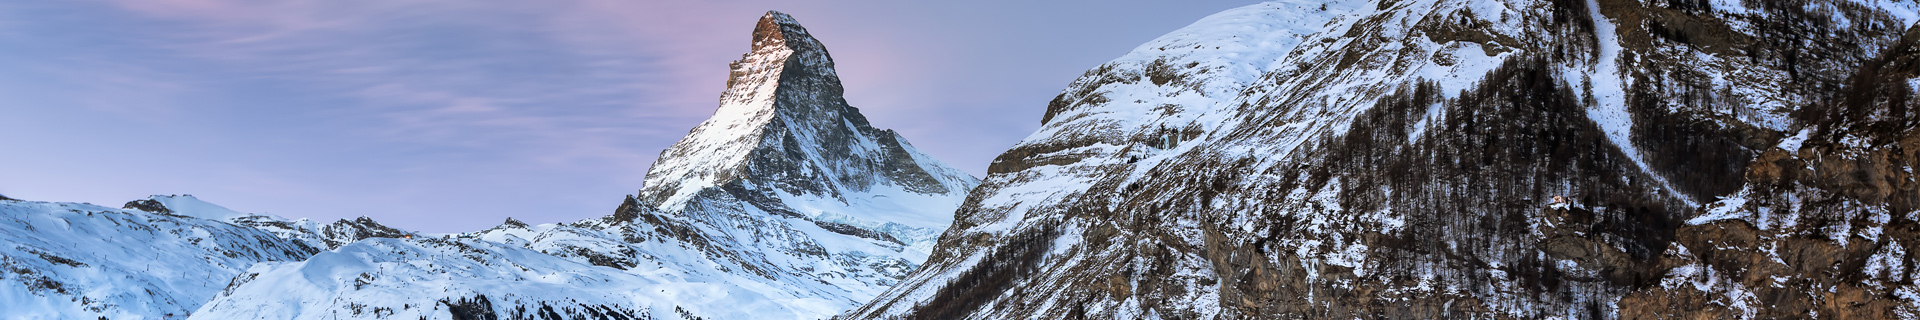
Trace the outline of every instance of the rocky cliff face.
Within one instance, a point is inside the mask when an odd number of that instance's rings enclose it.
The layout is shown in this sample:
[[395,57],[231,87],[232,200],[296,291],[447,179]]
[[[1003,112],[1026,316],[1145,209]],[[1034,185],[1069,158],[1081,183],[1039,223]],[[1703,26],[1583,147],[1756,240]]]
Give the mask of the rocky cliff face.
[[969,197],[925,266],[894,288],[844,318],[1583,318],[1913,318],[1920,315],[1912,264],[1915,213],[1915,121],[1908,102],[1920,87],[1912,67],[1920,6],[1911,1],[1391,1],[1267,2],[1213,15],[1088,72],[1048,105],[1041,129],[995,160],[984,183]]
[[[757,22],[751,51],[732,65],[732,76],[715,115],[662,154],[647,175],[644,189],[625,199],[609,216],[570,223],[530,225],[511,219],[492,229],[445,236],[351,242],[301,262],[263,264],[242,274],[194,317],[208,318],[339,319],[431,318],[518,319],[815,319],[828,317],[870,299],[917,267],[961,201],[978,180],[919,152],[893,131],[876,129],[841,97],[842,89],[825,48],[788,15],[771,11]],[[370,227],[344,230],[367,233],[385,232]]]
[[1639,288],[1621,299],[1618,307],[1629,318],[1654,318],[1661,314],[1680,314],[1712,318],[1762,318],[1911,319],[1920,314],[1920,287],[1915,286],[1916,241],[1920,243],[1919,188],[1913,172],[1920,162],[1920,130],[1916,130],[1913,95],[1920,90],[1920,28],[1911,28],[1889,45],[1873,50],[1852,70],[1837,78],[1836,91],[1825,94],[1820,103],[1806,106],[1795,120],[1803,127],[1775,147],[1759,151],[1742,176],[1743,187],[1708,206],[1676,231],[1675,242],[1656,261],[1655,270],[1668,270],[1657,286]]

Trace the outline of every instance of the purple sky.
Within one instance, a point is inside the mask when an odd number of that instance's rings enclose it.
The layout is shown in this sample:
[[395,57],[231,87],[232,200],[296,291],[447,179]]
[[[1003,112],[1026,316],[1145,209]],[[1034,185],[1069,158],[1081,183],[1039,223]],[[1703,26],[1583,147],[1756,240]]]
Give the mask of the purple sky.
[[0,194],[30,200],[84,202],[113,206],[152,194],[190,194],[237,210],[324,221],[367,215],[392,226],[429,232],[471,231],[496,225],[508,216],[538,224],[609,215],[623,195],[636,191],[656,155],[714,112],[730,62],[746,51],[754,21],[768,9],[790,13],[831,49],[850,100],[878,127],[898,130],[919,148],[978,176],[994,156],[1034,130],[1046,103],[1080,73],[1213,12],[1258,1],[800,1],[152,0],[0,1],[0,172]]

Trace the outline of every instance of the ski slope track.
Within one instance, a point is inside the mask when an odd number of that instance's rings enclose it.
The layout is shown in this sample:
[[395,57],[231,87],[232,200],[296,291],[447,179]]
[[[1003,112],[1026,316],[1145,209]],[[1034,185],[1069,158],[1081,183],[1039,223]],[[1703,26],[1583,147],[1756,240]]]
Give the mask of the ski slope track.
[[1912,253],[1920,243],[1920,193],[1913,176],[1920,136],[1915,124],[1920,68],[1920,4],[1910,1],[1381,0],[1377,1],[1274,1],[1228,10],[1169,33],[1083,74],[1047,105],[1040,129],[994,160],[980,187],[966,200],[924,266],[865,305],[839,316],[846,319],[1459,318],[1526,319],[1707,318],[1826,318],[1913,319],[1920,315]]

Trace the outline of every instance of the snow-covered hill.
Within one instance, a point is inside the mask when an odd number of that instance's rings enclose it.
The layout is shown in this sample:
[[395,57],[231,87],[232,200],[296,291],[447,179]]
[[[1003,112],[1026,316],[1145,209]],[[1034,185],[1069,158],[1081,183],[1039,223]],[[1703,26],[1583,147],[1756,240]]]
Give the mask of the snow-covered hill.
[[[660,156],[637,195],[627,197],[610,216],[571,223],[531,225],[510,220],[495,228],[463,234],[353,242],[305,261],[264,263],[249,269],[193,316],[197,319],[567,318],[572,319],[824,319],[868,300],[917,267],[962,200],[978,180],[920,152],[893,131],[876,129],[840,96],[843,90],[824,47],[788,15],[771,11],[757,22],[751,51],[735,64],[716,114]],[[263,224],[273,230],[306,230],[310,227]]]
[[217,220],[250,217],[188,196],[157,196],[129,203],[124,210],[88,204],[42,202],[0,199],[0,307],[0,318],[21,319],[158,319],[168,314],[184,317],[228,285],[228,280],[260,261],[299,261],[319,249],[260,230]]
[[781,283],[769,283],[746,266],[706,257],[673,237],[635,223],[591,220],[568,224],[527,225],[514,222],[476,233],[407,239],[384,239],[356,242],[301,262],[263,263],[236,278],[235,286],[195,315],[196,319],[444,319],[477,318],[528,319],[549,316],[565,319],[621,319],[678,318],[683,314],[712,319],[792,319],[819,318],[846,308],[846,303],[808,296],[812,292],[798,292]]
[[1041,128],[994,161],[984,182],[969,198],[923,268],[845,318],[985,319],[1272,318],[1767,318],[1800,317],[1914,318],[1920,311],[1913,281],[1920,191],[1913,179],[1920,139],[1912,107],[1920,50],[1919,5],[1911,1],[1336,0],[1267,2],[1212,15],[1089,71],[1048,104]]

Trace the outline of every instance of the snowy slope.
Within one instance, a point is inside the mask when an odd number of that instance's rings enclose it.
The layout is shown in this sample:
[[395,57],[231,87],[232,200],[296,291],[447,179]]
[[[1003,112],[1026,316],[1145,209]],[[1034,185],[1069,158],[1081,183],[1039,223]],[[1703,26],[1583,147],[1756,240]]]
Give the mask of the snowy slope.
[[[1910,285],[1850,283],[1866,264],[1884,270],[1909,264],[1883,262],[1911,249],[1912,233],[1886,233],[1912,210],[1911,154],[1897,154],[1916,132],[1903,101],[1911,77],[1890,54],[1916,37],[1913,1],[1379,1],[1275,1],[1224,11],[1164,36],[1089,71],[1048,104],[1041,128],[995,160],[982,184],[961,208],[925,266],[845,318],[996,319],[1029,318],[1600,318],[1629,312],[1763,318],[1840,312],[1884,319],[1913,304]],[[1800,251],[1745,244],[1715,251],[1741,260],[1698,263],[1698,244],[1745,241],[1736,221],[1707,227],[1681,227],[1719,197],[1738,197],[1742,189],[1787,182],[1746,182],[1821,156],[1765,156],[1799,127],[1843,125],[1883,135],[1833,135],[1850,162],[1778,179],[1813,179],[1816,186],[1778,192],[1773,207],[1723,202],[1804,227],[1757,233]],[[1694,273],[1668,280],[1709,290],[1647,292],[1677,261],[1692,261]],[[1723,289],[1731,278],[1772,286],[1765,297],[1784,297],[1779,311],[1761,310],[1752,291]],[[1821,248],[1847,248],[1809,260],[1782,259],[1763,270],[1740,269],[1748,261],[1835,251]],[[1888,87],[1841,90],[1877,76],[1895,78]],[[1738,278],[1699,272],[1707,265],[1748,275]],[[1871,307],[1821,309],[1848,303]],[[1853,112],[1823,112],[1842,105]]]
[[[807,277],[775,273],[729,259],[706,256],[699,246],[676,236],[670,229],[608,219],[562,224],[525,225],[513,221],[485,231],[432,238],[386,239],[356,242],[300,262],[264,264],[237,277],[236,285],[194,314],[197,319],[436,319],[489,314],[504,318],[530,318],[552,313],[569,319],[674,318],[684,314],[711,319],[821,319],[847,307],[846,302],[822,298],[848,294],[845,290],[821,292],[802,289],[834,288],[827,283],[854,288],[865,285],[828,276]],[[832,261],[801,261],[819,265],[821,273],[830,273]],[[893,273],[905,273],[910,265],[893,265]],[[647,212],[641,221],[659,219],[658,213]]]
[[[1498,43],[1455,42],[1435,43],[1413,26],[1442,18],[1456,18],[1474,2],[1400,1],[1387,6],[1367,1],[1273,1],[1220,12],[1154,40],[1113,61],[1090,70],[1048,105],[1043,127],[996,160],[979,198],[971,199],[945,239],[994,239],[941,244],[946,256],[849,316],[853,318],[896,317],[913,314],[912,306],[927,303],[995,251],[989,248],[1012,246],[1007,240],[1063,226],[1061,215],[1089,197],[1114,197],[1093,210],[1130,210],[1120,203],[1137,194],[1131,188],[1147,183],[1191,184],[1195,182],[1160,178],[1154,170],[1193,164],[1195,159],[1246,158],[1270,167],[1324,132],[1341,130],[1377,98],[1416,78],[1437,81],[1449,94],[1469,87],[1513,53],[1490,48]],[[1075,256],[1048,259],[1048,264],[1104,264],[1116,257],[1088,257],[1083,249]],[[1215,304],[1212,290],[1197,288],[1181,299],[1204,311]],[[1056,230],[1061,238],[1108,237],[1079,230]],[[1144,311],[1135,303],[1110,312],[1140,316]],[[1107,195],[1088,190],[1130,185],[1124,193]],[[1252,131],[1261,136],[1256,142],[1219,142],[1213,140],[1257,140],[1233,135]],[[1069,250],[1067,239],[1050,250]],[[1040,310],[1065,306],[1046,302]]]
[[324,224],[308,219],[291,220],[274,215],[261,213],[243,213],[201,200],[190,195],[151,196],[150,198],[126,203],[125,208],[157,213],[179,215],[251,227],[300,244],[321,250],[329,249],[363,239],[376,237],[397,238],[419,235],[414,232],[397,229],[382,225],[368,217],[360,217],[353,220],[340,219],[332,223]]
[[317,251],[313,248],[260,230],[204,218],[227,218],[245,215],[186,196],[157,196],[127,205],[154,209],[162,212],[112,208],[87,204],[0,200],[0,307],[0,318],[21,319],[91,319],[101,317],[116,319],[157,319],[166,314],[185,315],[215,295],[228,284],[228,280],[260,261],[298,261]]
[[727,283],[745,279],[692,276],[674,269],[649,268],[624,272],[599,267],[500,242],[455,238],[411,239],[377,239],[353,243],[301,262],[262,264],[234,281],[240,285],[205,307],[195,318],[218,319],[453,319],[486,315],[514,319],[533,318],[550,314],[572,319],[636,319],[677,317],[678,311],[724,318],[801,318],[776,301],[802,299],[798,297],[769,297]]
[[[843,92],[825,48],[791,17],[772,11],[758,21],[751,51],[737,62],[717,113],[665,152],[649,171],[645,186],[606,217],[570,223],[529,225],[511,219],[492,229],[442,236],[353,242],[304,262],[263,264],[248,271],[195,314],[195,318],[334,319],[532,317],[611,319],[695,318],[712,319],[818,319],[832,316],[872,298],[917,267],[977,180],[917,150],[894,131],[875,128],[839,95]],[[315,228],[293,223],[270,230],[306,230]]]

